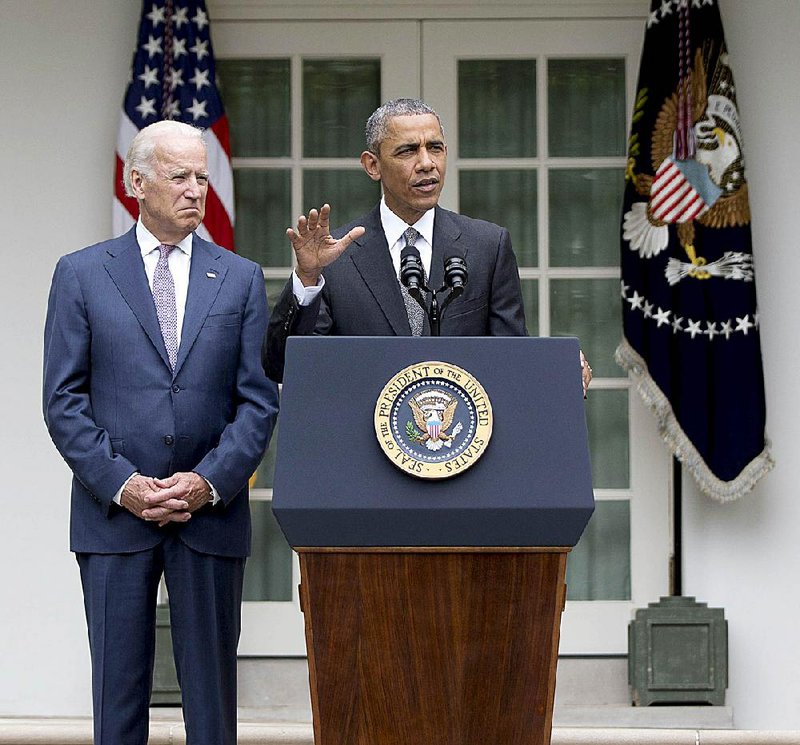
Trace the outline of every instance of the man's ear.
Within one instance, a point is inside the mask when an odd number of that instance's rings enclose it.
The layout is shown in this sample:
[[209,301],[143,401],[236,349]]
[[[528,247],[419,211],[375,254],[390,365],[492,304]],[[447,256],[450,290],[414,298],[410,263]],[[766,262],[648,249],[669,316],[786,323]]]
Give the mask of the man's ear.
[[130,179],[132,189],[136,198],[141,199],[144,197],[143,186],[144,177],[142,175],[137,169],[131,170]]
[[361,153],[360,160],[362,166],[366,172],[373,181],[380,181],[380,162],[377,156],[368,150]]

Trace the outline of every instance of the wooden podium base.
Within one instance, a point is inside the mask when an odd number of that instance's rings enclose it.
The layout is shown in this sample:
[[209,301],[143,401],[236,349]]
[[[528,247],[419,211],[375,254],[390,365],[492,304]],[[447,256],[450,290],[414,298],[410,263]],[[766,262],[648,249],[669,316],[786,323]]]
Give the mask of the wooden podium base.
[[565,573],[568,548],[298,548],[301,572],[300,598],[305,622],[316,745],[550,745],[560,619],[565,599]]

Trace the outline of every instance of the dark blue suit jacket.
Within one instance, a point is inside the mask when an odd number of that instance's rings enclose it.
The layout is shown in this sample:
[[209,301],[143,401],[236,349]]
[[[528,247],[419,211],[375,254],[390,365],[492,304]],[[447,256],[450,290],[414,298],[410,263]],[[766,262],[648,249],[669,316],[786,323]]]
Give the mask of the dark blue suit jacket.
[[[263,456],[277,413],[277,390],[261,370],[259,354],[268,315],[261,267],[194,235],[188,292],[176,369],[171,371],[134,229],[124,235],[60,258],[54,274],[47,313],[44,354],[44,415],[50,434],[73,473],[70,542],[72,551],[102,553],[132,552],[153,547],[163,538],[165,530],[178,530],[184,543],[201,552],[224,556],[246,556],[250,549],[250,523],[247,482]],[[158,528],[112,503],[113,497],[132,472],[163,478],[177,471],[195,471],[213,484],[224,503],[200,508],[185,525]]]
[[[282,381],[286,340],[292,334],[317,334],[390,336],[411,334],[408,318],[382,225],[379,204],[368,214],[333,232],[340,237],[359,224],[366,227],[365,234],[353,242],[334,262],[324,269],[325,284],[317,300],[309,306],[300,307],[293,294],[291,280],[287,284],[275,306],[264,345],[263,360],[265,371],[273,380]],[[437,207],[435,211],[430,286],[439,289],[443,283],[443,259],[453,247],[462,251],[468,264],[469,277],[465,290],[443,313],[440,331],[442,336],[523,336],[527,334],[517,265],[508,230],[495,224],[471,218]]]

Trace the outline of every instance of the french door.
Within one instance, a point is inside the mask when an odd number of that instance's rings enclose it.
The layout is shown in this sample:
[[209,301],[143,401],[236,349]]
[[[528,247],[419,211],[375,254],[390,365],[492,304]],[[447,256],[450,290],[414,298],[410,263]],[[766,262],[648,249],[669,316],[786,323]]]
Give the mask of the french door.
[[[510,228],[519,262],[530,334],[578,336],[596,374],[587,405],[597,510],[582,541],[569,558],[567,607],[562,622],[561,654],[615,654],[627,651],[626,632],[632,609],[667,593],[669,556],[669,459],[652,421],[612,357],[621,332],[617,233],[625,162],[627,119],[633,98],[643,24],[619,21],[403,21],[302,23],[272,22],[217,22],[214,37],[221,87],[232,129],[237,213],[237,250],[262,264],[269,297],[274,299],[290,273],[292,256],[284,231],[302,211],[329,201],[337,224],[367,211],[380,194],[360,168],[364,120],[382,102],[399,96],[422,97],[441,114],[449,147],[448,175],[442,205]],[[297,598],[298,568],[269,511],[274,443],[256,477],[253,493],[254,551],[247,570],[241,655],[304,655],[303,625]]]

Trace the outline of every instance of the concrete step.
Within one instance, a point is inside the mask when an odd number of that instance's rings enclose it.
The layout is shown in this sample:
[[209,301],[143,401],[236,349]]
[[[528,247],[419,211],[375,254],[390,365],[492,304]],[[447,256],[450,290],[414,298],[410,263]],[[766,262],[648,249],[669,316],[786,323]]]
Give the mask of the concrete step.
[[[799,745],[800,731],[757,731],[702,729],[670,729],[553,727],[551,745]],[[0,719],[0,745],[92,745],[91,723],[89,719]],[[239,726],[238,742],[242,745],[313,745],[313,732],[310,724],[290,723],[242,722]],[[185,745],[185,735],[180,720],[155,719],[151,724],[149,745]]]

